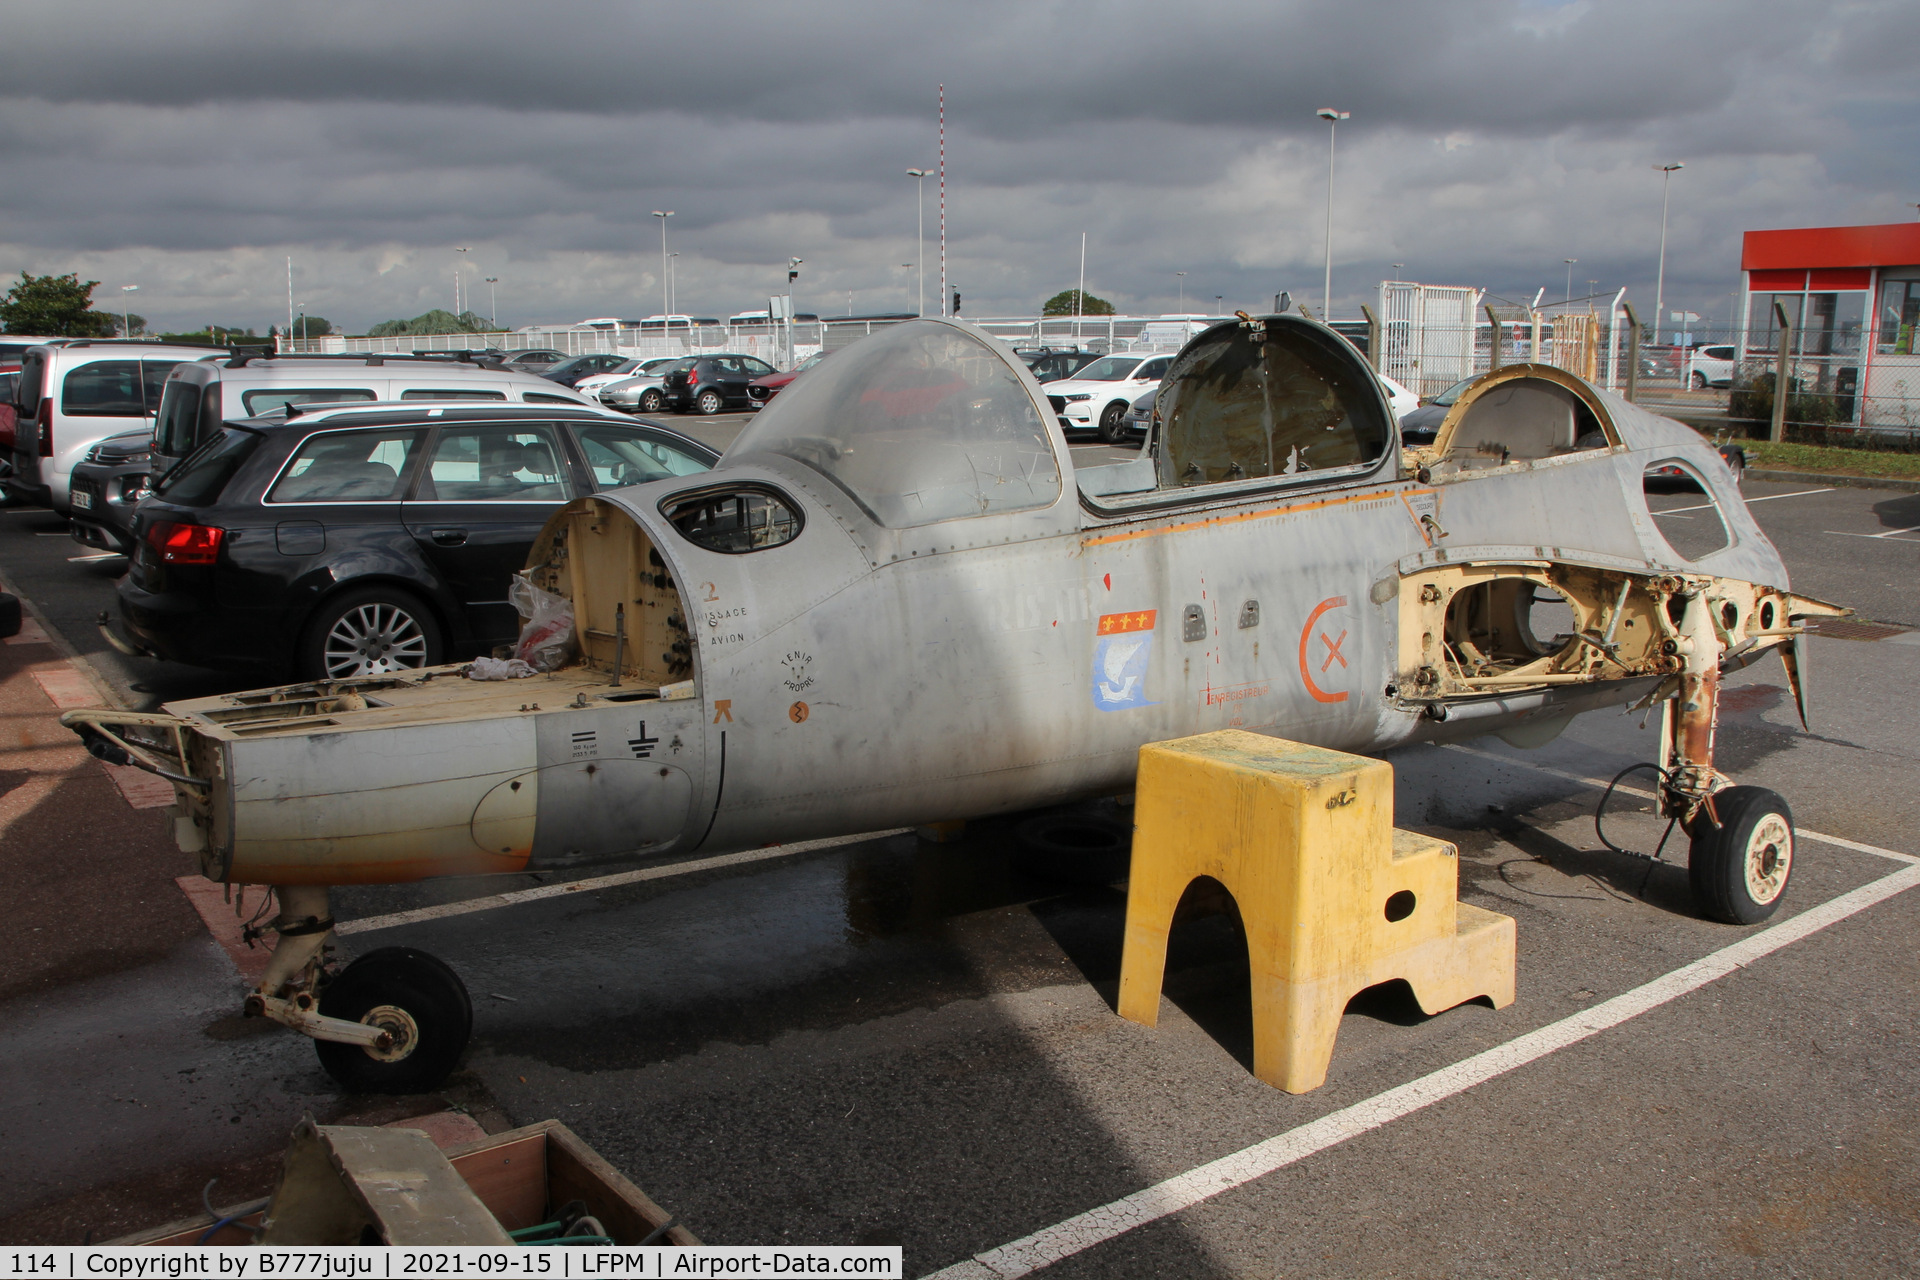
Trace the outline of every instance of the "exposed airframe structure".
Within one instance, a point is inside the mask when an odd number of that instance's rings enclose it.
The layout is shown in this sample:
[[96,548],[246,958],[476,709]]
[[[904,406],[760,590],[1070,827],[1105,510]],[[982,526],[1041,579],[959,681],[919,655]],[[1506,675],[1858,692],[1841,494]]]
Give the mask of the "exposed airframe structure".
[[[1002,346],[959,322],[920,319],[876,333],[798,381],[751,423],[713,471],[600,494],[565,507],[535,544],[527,577],[572,603],[579,645],[571,666],[531,680],[476,683],[452,667],[342,684],[294,686],[178,703],[152,716],[89,710],[67,716],[97,752],[173,779],[177,836],[211,880],[276,886],[280,944],[248,1008],[316,1036],[330,1071],[358,1087],[422,1088],[458,1058],[469,1016],[452,972],[354,966],[326,986],[327,886],[658,858],[984,815],[1130,789],[1140,745],[1231,726],[1358,752],[1497,732],[1523,746],[1547,741],[1580,711],[1635,702],[1665,706],[1662,803],[1694,835],[1694,885],[1708,914],[1743,921],[1770,913],[1791,871],[1791,818],[1773,793],[1733,787],[1712,766],[1718,678],[1778,648],[1800,697],[1800,618],[1843,611],[1790,593],[1787,574],[1712,447],[1692,431],[1546,366],[1516,365],[1490,374],[1457,401],[1431,447],[1403,454],[1380,386],[1357,351],[1326,327],[1284,314],[1218,324],[1190,342],[1171,369],[1141,458],[1078,473],[1039,386]],[[1642,477],[1669,465],[1697,481],[1723,538],[1683,554],[1653,521]]]

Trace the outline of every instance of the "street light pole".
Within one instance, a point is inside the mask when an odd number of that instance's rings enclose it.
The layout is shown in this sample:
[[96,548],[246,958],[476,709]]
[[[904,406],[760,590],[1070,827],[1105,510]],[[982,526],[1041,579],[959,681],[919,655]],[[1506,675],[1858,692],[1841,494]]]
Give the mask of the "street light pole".
[[1330,319],[1331,266],[1331,244],[1333,213],[1333,195],[1335,143],[1338,122],[1350,118],[1351,113],[1324,107],[1316,112],[1317,117],[1329,122],[1329,174],[1327,194],[1325,274],[1323,292],[1323,310],[1321,319],[1324,323]]
[[[667,246],[667,221],[675,212],[654,210],[651,215],[660,219],[662,252],[662,266],[663,326],[670,326],[671,300],[669,280],[669,264]],[[663,327],[663,337],[668,331]]]
[[669,304],[668,315],[674,314],[677,307],[677,258],[681,256],[679,251],[674,251],[669,256],[668,282],[669,286]]
[[1405,265],[1404,263],[1393,263],[1392,266],[1395,272],[1394,283],[1399,283],[1399,274],[1401,270]]
[[130,340],[132,336],[130,322],[130,302],[126,295],[139,289],[139,285],[121,285],[121,290],[123,294],[123,336]]
[[497,307],[494,287],[499,279],[495,277],[487,277],[484,281],[489,284],[490,317],[490,325],[497,331],[498,327],[497,316]]
[[1179,310],[1180,314],[1184,314],[1184,278],[1188,273],[1185,271],[1179,271],[1175,273],[1179,283]]
[[1571,286],[1571,267],[1578,262],[1578,258],[1567,258],[1562,260],[1566,265],[1566,288],[1564,302],[1571,302],[1570,288]]
[[[462,284],[463,266],[456,267],[456,274],[455,281],[456,285],[454,314],[457,318],[462,315],[466,309],[463,305]],[[455,246],[455,253],[464,255],[470,253],[470,247]],[[457,261],[463,264],[468,259],[462,258]]]
[[1656,302],[1654,314],[1654,340],[1658,344],[1661,325],[1665,322],[1664,306],[1664,267],[1666,244],[1668,208],[1668,197],[1671,174],[1685,166],[1681,161],[1670,164],[1652,166],[1655,170],[1663,172],[1663,195],[1659,259],[1656,288]]
[[916,256],[916,262],[918,270],[918,294],[917,315],[924,317],[925,313],[924,302],[924,180],[931,172],[917,167],[905,171],[907,175],[915,177],[917,181],[918,197],[918,234]]

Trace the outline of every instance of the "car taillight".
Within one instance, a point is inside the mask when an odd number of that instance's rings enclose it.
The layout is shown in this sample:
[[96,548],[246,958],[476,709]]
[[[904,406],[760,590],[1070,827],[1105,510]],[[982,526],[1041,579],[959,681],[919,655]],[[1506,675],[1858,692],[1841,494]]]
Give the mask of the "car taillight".
[[52,411],[50,398],[43,398],[39,407],[38,416],[39,455],[43,457],[53,457],[51,430]]
[[686,382],[689,387],[696,385],[699,380],[697,368],[689,368],[686,372]]
[[158,552],[162,563],[184,565],[210,565],[215,563],[225,532],[222,528],[194,523],[158,521],[148,530],[147,541]]

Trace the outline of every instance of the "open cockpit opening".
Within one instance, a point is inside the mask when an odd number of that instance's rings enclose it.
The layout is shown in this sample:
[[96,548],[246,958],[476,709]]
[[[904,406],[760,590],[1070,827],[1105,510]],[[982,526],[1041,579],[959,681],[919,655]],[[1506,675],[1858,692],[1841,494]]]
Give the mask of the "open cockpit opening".
[[572,602],[578,659],[587,669],[612,676],[617,666],[620,680],[642,689],[686,680],[693,675],[692,645],[681,595],[663,557],[643,530],[629,515],[607,501],[587,497],[576,502],[551,521],[534,547],[525,576],[536,586]]

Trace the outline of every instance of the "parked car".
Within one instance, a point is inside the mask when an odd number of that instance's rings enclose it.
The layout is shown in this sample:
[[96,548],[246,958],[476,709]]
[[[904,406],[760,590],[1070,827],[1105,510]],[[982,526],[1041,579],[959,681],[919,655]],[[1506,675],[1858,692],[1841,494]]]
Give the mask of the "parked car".
[[684,358],[667,367],[661,390],[663,404],[679,412],[696,411],[704,415],[716,414],[729,406],[744,406],[750,404],[747,388],[751,381],[775,372],[772,366],[752,356],[728,353]]
[[1071,378],[1049,382],[1044,389],[1064,431],[1095,429],[1107,444],[1120,442],[1123,417],[1140,393],[1158,387],[1175,356],[1121,354],[1102,357],[1079,369]]
[[1398,418],[1403,446],[1432,444],[1439,427],[1454,403],[1477,379],[1479,375],[1460,380],[1434,396],[1419,403],[1418,407]]
[[667,357],[647,362],[641,373],[618,380],[599,389],[596,398],[607,408],[624,412],[660,413],[666,405],[662,388],[666,371],[688,357]]
[[345,679],[434,664],[511,642],[521,625],[507,591],[545,521],[566,501],[592,492],[708,469],[716,451],[667,427],[615,420],[604,412],[471,401],[342,406],[229,422],[194,455],[163,477],[137,511],[133,561],[119,585],[120,619],[133,646],[163,658],[203,666],[264,668],[309,679]]
[[829,353],[821,350],[809,356],[790,370],[776,372],[756,379],[748,384],[747,392],[753,409],[758,410],[762,408],[799,375],[824,360]]
[[570,358],[554,364],[540,372],[540,376],[565,386],[571,387],[584,378],[609,371],[629,359],[614,353],[597,353]]
[[1132,404],[1122,421],[1123,439],[1137,437],[1136,446],[1143,446],[1152,424],[1153,414],[1159,391],[1157,387],[1140,395]]
[[485,360],[378,354],[314,355],[250,354],[180,365],[167,376],[153,430],[152,473],[156,478],[191,453],[226,420],[269,415],[291,404],[432,400],[486,400],[592,407],[593,400],[536,375]]
[[17,500],[68,515],[71,470],[100,439],[143,425],[150,427],[160,404],[162,384],[177,365],[239,357],[240,353],[227,349],[116,340],[76,339],[30,347],[24,353],[14,399],[17,415],[12,474],[6,478],[7,489]]
[[1396,420],[1419,407],[1420,397],[1404,385],[1392,378],[1382,374],[1376,374],[1386,392],[1391,413]]
[[[657,386],[659,376],[666,367],[682,357],[674,356],[663,356],[630,361],[612,371],[581,380],[575,389],[610,407],[615,406],[601,394],[613,386],[652,379]],[[626,404],[633,404],[637,399],[637,392],[626,399]]]
[[73,470],[70,485],[69,534],[75,541],[100,550],[130,555],[133,545],[134,516],[138,503],[151,490],[152,433],[138,428],[95,443]]
[[1702,390],[1712,386],[1731,386],[1736,363],[1734,345],[1697,346],[1688,353],[1687,370],[1687,382],[1693,389]]
[[499,358],[506,366],[536,373],[542,372],[568,358],[564,352],[551,349],[524,349],[512,351],[502,351]]
[[1016,348],[1015,352],[1033,373],[1037,381],[1044,383],[1070,377],[1082,368],[1100,358],[1100,352],[1069,348],[1042,348]]

